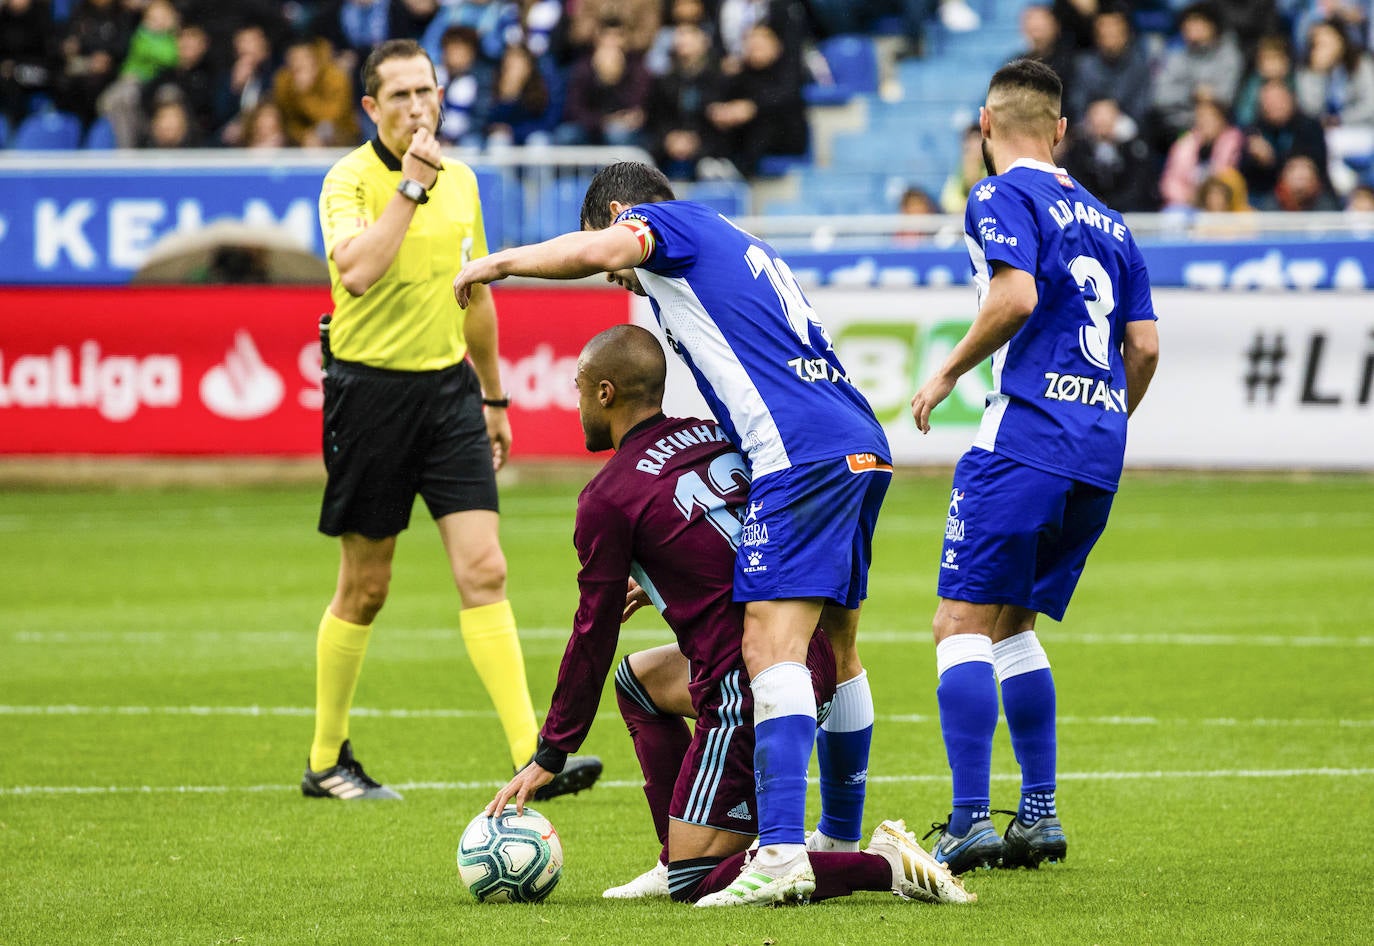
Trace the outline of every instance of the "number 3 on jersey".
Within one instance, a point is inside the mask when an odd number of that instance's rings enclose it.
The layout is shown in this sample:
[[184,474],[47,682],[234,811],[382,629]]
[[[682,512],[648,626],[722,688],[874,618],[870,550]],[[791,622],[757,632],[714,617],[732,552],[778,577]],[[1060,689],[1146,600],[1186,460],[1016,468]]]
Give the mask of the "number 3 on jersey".
[[1115,291],[1109,273],[1098,259],[1088,256],[1079,255],[1070,260],[1068,267],[1080,289],[1090,322],[1079,329],[1080,347],[1085,358],[1091,363],[1103,369],[1111,369],[1110,354],[1111,331],[1110,316],[1116,307]]
[[725,497],[742,487],[748,488],[750,480],[743,458],[735,452],[728,452],[716,457],[709,466],[707,473],[709,485],[696,470],[684,472],[678,479],[674,494],[675,504],[684,517],[690,521],[696,508],[700,507],[713,527],[723,536],[733,549],[738,549],[742,530],[742,525],[736,508],[732,508]]

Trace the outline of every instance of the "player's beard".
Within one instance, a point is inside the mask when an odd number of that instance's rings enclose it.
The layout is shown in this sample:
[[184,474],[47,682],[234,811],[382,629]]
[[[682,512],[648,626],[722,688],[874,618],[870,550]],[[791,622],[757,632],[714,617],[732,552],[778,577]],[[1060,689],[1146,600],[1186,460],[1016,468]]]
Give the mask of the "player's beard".
[[594,453],[617,448],[610,431],[609,425],[588,425],[584,420],[584,446],[590,452]]
[[994,176],[998,173],[995,167],[989,142],[986,137],[981,140],[981,147],[984,164],[989,176]]

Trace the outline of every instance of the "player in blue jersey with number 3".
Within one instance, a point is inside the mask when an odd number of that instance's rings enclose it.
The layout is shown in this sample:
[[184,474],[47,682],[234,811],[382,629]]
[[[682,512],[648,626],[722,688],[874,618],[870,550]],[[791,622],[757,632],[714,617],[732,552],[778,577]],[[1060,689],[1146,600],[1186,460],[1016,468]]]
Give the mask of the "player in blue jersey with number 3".
[[[755,758],[759,848],[732,885],[697,902],[699,906],[763,905],[807,900],[816,884],[806,850],[858,850],[873,716],[872,699],[855,644],[878,510],[891,478],[890,451],[878,420],[841,365],[820,322],[787,266],[772,248],[705,205],[676,200],[666,177],[650,166],[624,161],[602,169],[590,183],[582,209],[582,229],[536,245],[506,250],[466,264],[453,283],[460,306],[474,285],[514,275],[573,279],[603,272],[614,282],[649,299],[671,347],[682,357],[725,433],[746,457],[752,477],[734,574],[734,599],[745,603],[743,654],[754,694]],[[835,652],[839,685],[819,739],[824,817],[809,840],[804,832],[806,776],[816,732],[816,705],[805,656],[816,625],[823,627]],[[713,495],[681,497],[709,509]]]
[[[1105,527],[1122,468],[1128,417],[1144,396],[1158,361],[1158,338],[1146,267],[1123,220],[1053,163],[1052,152],[1067,128],[1060,111],[1061,82],[1051,68],[1032,60],[1017,60],[994,73],[980,118],[988,177],[974,187],[967,204],[966,235],[980,307],[970,330],[911,400],[919,430],[928,432],[932,410],[945,399],[961,376],[991,356],[993,386],[976,440],[955,468],[939,571],[939,601],[933,623],[939,678],[937,693],[941,725],[953,779],[953,808],[932,852],[956,874],[977,866],[1032,866],[1066,857],[1067,842],[1056,812],[1056,702],[1049,661],[1033,630],[1038,613],[1061,621],[1090,550]],[[1023,780],[1017,815],[1001,838],[989,818],[991,749],[997,719],[999,681],[1003,708]]]

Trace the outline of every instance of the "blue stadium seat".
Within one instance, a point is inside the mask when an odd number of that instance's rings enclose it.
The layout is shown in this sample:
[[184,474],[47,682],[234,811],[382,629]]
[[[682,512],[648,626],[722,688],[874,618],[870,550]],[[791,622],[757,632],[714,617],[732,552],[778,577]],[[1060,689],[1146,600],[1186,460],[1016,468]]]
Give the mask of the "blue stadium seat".
[[811,166],[813,162],[813,156],[809,152],[802,155],[767,155],[761,158],[757,170],[757,175],[764,177],[782,177],[795,168],[802,168]]
[[539,187],[537,201],[533,207],[526,208],[533,211],[533,220],[527,215],[522,221],[521,242],[537,242],[578,229],[583,198],[591,180],[590,176],[565,177],[546,183]]
[[82,144],[83,149],[90,150],[108,150],[116,148],[117,144],[113,127],[109,120],[102,116],[96,119],[87,131]]
[[868,36],[842,35],[823,40],[818,47],[829,68],[833,84],[810,84],[803,89],[804,98],[810,105],[844,104],[856,95],[876,93],[878,86],[878,63],[874,40]]
[[79,146],[82,134],[81,122],[76,116],[56,111],[47,111],[27,117],[16,130],[11,147],[16,150],[74,150]]
[[679,197],[704,204],[729,217],[741,216],[747,212],[749,201],[749,186],[741,181],[700,181],[679,189]]

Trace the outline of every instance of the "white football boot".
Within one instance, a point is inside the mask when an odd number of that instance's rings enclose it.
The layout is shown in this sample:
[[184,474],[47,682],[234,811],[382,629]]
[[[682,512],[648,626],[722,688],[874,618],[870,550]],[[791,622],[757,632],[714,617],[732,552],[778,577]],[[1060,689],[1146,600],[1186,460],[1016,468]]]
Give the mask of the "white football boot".
[[977,894],[966,890],[960,880],[917,843],[914,834],[907,831],[903,820],[883,821],[875,830],[866,852],[880,855],[888,861],[893,871],[893,893],[902,898],[934,903],[972,903],[977,901]]
[[670,895],[667,865],[659,861],[652,869],[642,874],[625,884],[607,889],[602,894],[603,898],[612,899],[633,899],[667,897]]

